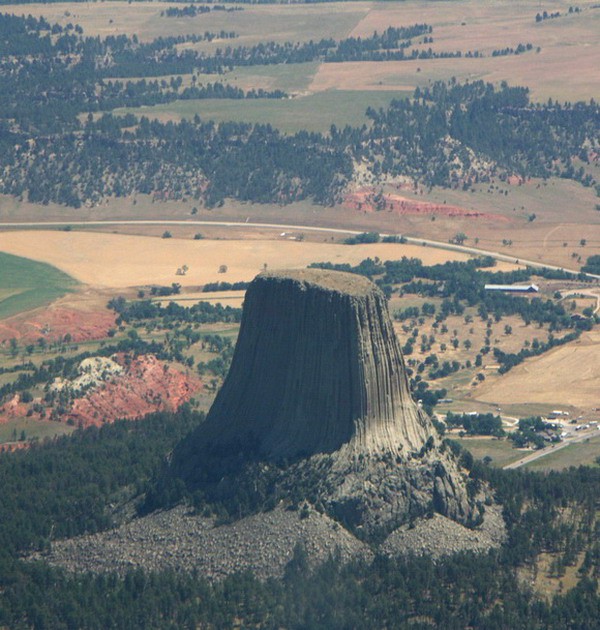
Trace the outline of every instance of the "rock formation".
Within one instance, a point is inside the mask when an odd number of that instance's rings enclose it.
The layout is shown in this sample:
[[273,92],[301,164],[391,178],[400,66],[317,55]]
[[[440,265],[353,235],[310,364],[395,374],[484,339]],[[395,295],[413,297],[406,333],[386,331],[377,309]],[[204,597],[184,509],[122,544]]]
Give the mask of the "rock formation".
[[431,421],[412,400],[402,354],[389,317],[384,296],[376,286],[364,277],[338,272],[310,269],[259,274],[247,290],[240,332],[230,371],[207,417],[194,435],[175,450],[171,468],[193,490],[200,488],[206,500],[223,504],[242,515],[269,505],[307,501],[365,538],[381,538],[403,523],[436,512],[467,525],[478,521],[483,510],[480,500],[450,452],[441,445]]
[[[73,571],[126,571],[139,565],[150,570],[198,571],[211,580],[242,570],[251,570],[260,578],[281,577],[299,544],[313,566],[334,554],[344,560],[373,557],[374,548],[385,555],[426,554],[437,557],[462,551],[480,552],[502,544],[506,533],[500,510],[484,485],[468,477],[448,448],[440,442],[430,421],[411,399],[403,361],[382,294],[369,280],[349,274],[309,270],[263,274],[257,277],[247,291],[240,333],[230,372],[205,422],[177,446],[166,468],[146,496],[145,511],[152,512],[111,531],[54,543],[46,560]],[[192,495],[194,506],[155,511],[172,505],[183,480]]]
[[238,342],[229,374],[211,409],[204,428],[206,439],[227,443],[235,439],[257,441],[260,453],[272,458],[305,456],[336,451],[343,447],[357,453],[406,453],[420,450],[434,430],[411,399],[402,355],[388,314],[384,296],[373,283],[361,276],[336,272],[309,269],[282,273],[272,272],[259,275],[248,289]]

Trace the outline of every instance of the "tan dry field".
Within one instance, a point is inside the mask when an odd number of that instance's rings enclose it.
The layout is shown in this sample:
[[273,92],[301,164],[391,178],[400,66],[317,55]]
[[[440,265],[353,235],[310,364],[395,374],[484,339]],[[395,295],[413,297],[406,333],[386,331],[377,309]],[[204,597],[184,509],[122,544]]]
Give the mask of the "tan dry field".
[[278,5],[242,5],[243,10],[229,13],[221,11],[207,13],[191,18],[162,18],[160,12],[174,5],[167,2],[139,2],[111,1],[107,2],[64,2],[51,4],[7,5],[2,7],[3,12],[19,15],[30,14],[36,17],[43,16],[52,23],[56,22],[64,26],[70,22],[82,26],[85,35],[105,37],[111,35],[137,35],[141,41],[148,41],[156,38],[186,34],[202,34],[206,31],[216,32],[223,30],[236,32],[240,37],[202,45],[202,47],[249,45],[263,41],[306,41],[326,37],[345,38],[371,9],[372,3],[364,2],[316,4]]
[[187,292],[181,296],[173,296],[166,300],[160,300],[161,305],[164,306],[171,302],[175,302],[185,307],[190,306],[198,302],[207,302],[211,304],[221,304],[224,306],[230,306],[235,308],[239,308],[243,305],[245,290],[239,291],[202,292]]
[[[183,286],[191,286],[218,281],[232,282],[252,279],[266,265],[270,268],[301,268],[313,262],[327,261],[356,264],[365,258],[378,256],[382,259],[399,259],[404,256],[421,258],[427,265],[448,260],[467,260],[468,256],[460,253],[404,244],[380,244],[350,246],[332,243],[315,243],[284,240],[260,240],[221,241],[172,239],[79,232],[21,231],[0,234],[0,250],[52,264],[82,282],[93,286],[119,288],[178,282]],[[176,275],[177,268],[188,264],[189,270],[185,276]],[[220,265],[227,265],[227,273],[219,273]]]
[[570,406],[589,412],[600,406],[600,330],[594,330],[581,336],[580,340],[555,349],[541,356],[526,361],[492,383],[482,385],[475,395],[478,400],[505,405],[524,403],[542,403],[555,405],[557,409]]
[[[589,100],[600,95],[600,37],[600,8],[593,2],[580,3],[581,13],[535,23],[535,15],[546,8],[550,12],[558,11],[567,15],[570,4],[566,2],[553,2],[551,9],[531,0],[518,3],[495,2],[483,3],[471,0],[448,3],[433,2],[376,3],[352,32],[353,36],[368,36],[375,30],[380,31],[388,27],[424,22],[433,25],[433,52],[481,50],[487,57],[474,58],[418,60],[407,62],[382,62],[322,64],[310,88],[315,91],[326,89],[389,89],[422,86],[439,79],[446,80],[453,76],[460,80],[484,79],[495,83],[505,80],[511,84],[530,86],[533,100],[544,101],[551,97],[561,100]],[[516,56],[490,57],[493,50],[528,43],[541,48],[540,53],[532,52]]]
[[[159,15],[170,4],[159,2],[58,3],[54,4],[6,5],[2,10],[18,14],[29,13],[65,25],[69,22],[81,24],[86,35],[137,34],[141,40],[150,40],[157,37],[225,30],[238,32],[239,38],[194,45],[207,50],[230,45],[250,45],[263,41],[304,41],[326,37],[369,36],[376,30],[380,32],[389,26],[399,26],[425,22],[433,26],[434,43],[425,45],[438,52],[478,50],[489,56],[482,58],[438,59],[403,62],[369,62],[321,64],[310,87],[313,92],[331,89],[354,90],[388,90],[412,88],[440,79],[480,79],[529,86],[534,100],[545,101],[550,97],[562,100],[586,100],[600,96],[600,37],[600,9],[593,0],[577,3],[582,13],[568,15],[569,2],[562,0],[553,2],[552,7],[544,7],[534,0],[526,0],[517,4],[497,1],[483,3],[472,0],[458,0],[451,3],[420,1],[407,2],[363,2],[289,5],[243,5],[243,12],[213,12],[192,18],[164,18]],[[515,56],[490,57],[494,49],[516,46],[520,43],[530,43],[542,50]],[[535,23],[535,14],[544,9],[561,12],[562,17]]]
[[[583,264],[588,256],[600,253],[600,212],[594,210],[596,199],[593,190],[565,180],[551,180],[545,184],[534,181],[522,186],[511,186],[495,182],[503,190],[508,190],[508,195],[487,192],[478,188],[475,193],[438,189],[415,196],[405,191],[406,196],[425,201],[450,204],[485,213],[497,213],[509,217],[510,221],[497,222],[483,218],[437,217],[409,215],[401,216],[389,211],[367,213],[355,210],[315,206],[307,201],[282,206],[275,204],[251,204],[227,200],[224,206],[210,211],[200,208],[196,216],[191,216],[191,210],[198,203],[193,200],[155,203],[147,196],[138,195],[135,201],[131,198],[109,199],[99,207],[75,210],[53,204],[39,206],[0,195],[0,228],[2,221],[63,221],[67,224],[80,220],[141,219],[269,222],[401,234],[446,242],[461,230],[468,236],[467,245],[512,256],[572,268],[579,268],[580,264],[573,254],[580,256]],[[267,238],[273,231],[256,229],[251,232],[242,228],[201,226],[191,224],[187,226],[112,225],[89,227],[85,229],[119,233],[160,235],[167,228],[177,237],[191,238],[198,231],[208,238]],[[306,240],[331,240],[326,234],[311,235],[307,231]],[[530,213],[536,214],[536,220],[530,223],[526,217]],[[502,240],[512,240],[512,246],[504,246]],[[586,238],[586,246],[579,245],[582,238]]]

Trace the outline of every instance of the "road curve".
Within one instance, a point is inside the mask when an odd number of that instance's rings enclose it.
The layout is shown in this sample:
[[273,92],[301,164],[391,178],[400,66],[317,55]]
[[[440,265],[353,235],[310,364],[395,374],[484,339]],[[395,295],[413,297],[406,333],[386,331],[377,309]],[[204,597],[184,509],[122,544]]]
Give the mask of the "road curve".
[[[140,225],[171,225],[268,228],[306,232],[316,232],[349,235],[357,235],[365,232],[362,230],[353,230],[345,228],[320,227],[290,224],[234,221],[171,220],[167,219],[149,220],[138,220],[69,221],[25,222],[0,222],[0,228],[38,228],[76,226]],[[428,239],[404,236],[407,243],[429,246],[451,251],[456,251],[479,256],[489,256],[497,260],[525,265],[529,267],[563,271],[573,275],[580,275],[580,271],[506,255],[491,251],[479,249],[472,247]],[[585,273],[586,278],[600,279],[600,275]],[[402,235],[386,234],[382,233],[381,237]]]

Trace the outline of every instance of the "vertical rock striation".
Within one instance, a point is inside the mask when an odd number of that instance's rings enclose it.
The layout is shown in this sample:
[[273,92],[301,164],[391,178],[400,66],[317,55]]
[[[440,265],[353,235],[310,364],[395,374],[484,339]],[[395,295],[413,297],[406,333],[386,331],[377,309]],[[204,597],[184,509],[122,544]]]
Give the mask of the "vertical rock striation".
[[402,355],[388,313],[385,298],[379,289],[364,277],[337,272],[307,269],[296,271],[262,273],[253,281],[247,291],[239,337],[229,374],[210,411],[203,430],[206,439],[224,444],[236,440],[255,444],[262,455],[275,458],[304,456],[341,450],[363,454],[389,452],[395,454],[419,451],[434,430],[411,398]]
[[294,506],[306,500],[364,539],[381,540],[401,524],[435,512],[469,526],[480,521],[485,491],[471,484],[450,451],[441,444],[429,419],[412,400],[402,355],[381,291],[366,278],[346,273],[317,270],[260,273],[247,290],[239,336],[230,371],[204,423],[175,449],[170,469],[193,492],[200,491],[202,501],[237,517],[280,504]]

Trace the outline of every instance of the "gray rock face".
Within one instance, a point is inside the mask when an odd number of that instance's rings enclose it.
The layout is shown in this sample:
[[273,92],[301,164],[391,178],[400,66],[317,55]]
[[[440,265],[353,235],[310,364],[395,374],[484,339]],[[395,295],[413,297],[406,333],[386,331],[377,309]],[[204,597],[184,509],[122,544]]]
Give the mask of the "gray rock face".
[[223,444],[234,440],[255,441],[261,454],[274,458],[303,456],[344,450],[355,453],[407,453],[420,450],[433,432],[431,424],[411,399],[402,354],[389,317],[384,296],[374,284],[361,276],[313,269],[260,274],[248,288],[238,342],[229,374],[210,411],[203,430],[206,439]]
[[246,295],[240,332],[230,371],[203,425],[174,452],[172,469],[193,491],[200,488],[208,505],[221,504],[230,515],[246,516],[269,506],[307,501],[367,541],[381,540],[398,526],[435,512],[468,526],[480,521],[484,497],[475,500],[475,489],[467,484],[468,479],[449,450],[443,448],[429,418],[419,409],[411,397],[402,354],[389,317],[384,296],[374,284],[361,276],[320,270],[261,273],[251,284]]

